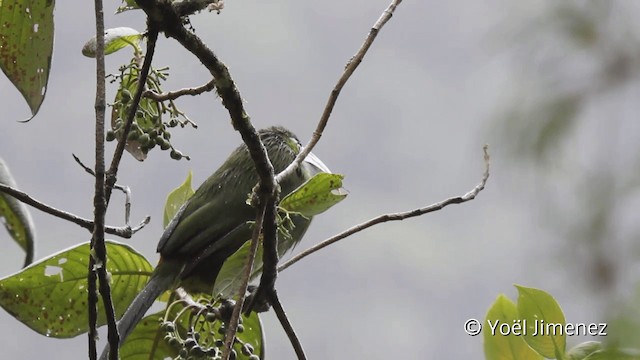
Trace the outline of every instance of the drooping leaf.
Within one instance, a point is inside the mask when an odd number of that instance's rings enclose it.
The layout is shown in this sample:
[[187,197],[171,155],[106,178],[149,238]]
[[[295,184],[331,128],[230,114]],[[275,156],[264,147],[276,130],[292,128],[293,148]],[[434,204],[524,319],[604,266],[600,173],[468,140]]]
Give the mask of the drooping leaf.
[[[4,222],[6,228],[10,235],[26,253],[25,258],[24,266],[28,265],[33,261],[35,250],[35,227],[30,213],[25,204],[0,191],[0,222]],[[16,184],[7,166],[0,157],[0,183],[7,185],[13,188],[17,188]]]
[[[128,46],[132,46],[135,51],[140,51],[138,44],[143,35],[143,34],[134,29],[126,27],[119,27],[117,28],[107,29],[104,36],[105,46],[104,53],[107,55],[111,54]],[[85,43],[82,50],[82,54],[88,57],[95,58],[97,49],[97,40],[95,36]]]
[[[501,293],[488,311],[484,323],[482,330],[484,343],[485,360],[541,360],[542,356],[529,347],[521,335],[523,330],[520,326],[519,330],[516,324],[523,324],[519,320],[518,310],[515,303]],[[503,333],[500,329],[501,324],[506,324],[508,330]]]
[[184,203],[194,194],[194,190],[192,187],[192,173],[190,170],[187,177],[183,183],[177,188],[170,192],[165,203],[164,212],[163,223],[163,227],[166,227],[177,212]]
[[517,308],[521,319],[526,322],[527,330],[524,340],[535,350],[546,358],[552,359],[560,357],[564,355],[566,350],[566,334],[564,333],[565,319],[564,315],[559,305],[551,295],[539,289],[531,288],[515,285],[519,293]]
[[322,213],[344,199],[347,195],[342,186],[343,175],[326,173],[318,173],[313,177],[281,200],[280,207],[288,211],[299,213],[307,217],[310,217]]
[[46,93],[53,48],[54,25],[53,14],[54,0],[41,1],[21,0],[2,0],[0,4],[0,68],[24,97],[31,110],[32,117],[36,115],[44,99]]
[[[87,271],[90,249],[88,243],[83,243],[45,258],[14,274],[0,280],[0,306],[21,322],[40,334],[58,338],[69,338],[87,331]],[[144,257],[127,245],[111,241],[106,243],[108,253],[107,268],[111,275],[112,297],[114,302],[116,315],[120,317],[133,299],[146,283],[152,271],[152,267]],[[100,299],[98,324],[105,324],[104,310]]]

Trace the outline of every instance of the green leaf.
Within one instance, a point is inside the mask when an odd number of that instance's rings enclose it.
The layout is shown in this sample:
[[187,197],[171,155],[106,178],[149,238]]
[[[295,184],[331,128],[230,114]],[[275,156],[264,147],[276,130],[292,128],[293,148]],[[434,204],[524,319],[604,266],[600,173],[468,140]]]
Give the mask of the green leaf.
[[[0,279],[0,305],[15,318],[40,334],[58,338],[69,338],[87,331],[87,271],[90,249],[88,243],[83,243],[43,259],[13,275]],[[127,245],[109,241],[106,244],[108,253],[107,268],[111,276],[112,296],[117,317],[121,316],[135,296],[147,282],[152,271],[152,267],[144,257]],[[105,324],[104,310],[100,299],[98,314],[98,324]]]
[[[146,317],[139,323],[120,349],[120,360],[160,360],[170,358],[176,358],[182,348],[182,344],[169,345],[165,339],[168,333],[160,328],[160,324],[165,320],[165,310]],[[216,340],[223,340],[224,335],[220,334],[219,330],[222,323],[219,319],[212,322],[206,321],[205,313],[199,313],[192,317],[189,312],[185,313],[183,303],[178,302],[171,306],[170,313],[166,318],[174,324],[176,331],[171,333],[174,338],[184,340],[188,337],[187,329],[192,328],[199,334],[197,342],[202,349],[214,348]],[[250,344],[253,348],[253,353],[263,358],[264,338],[261,321],[257,313],[253,312],[248,315],[242,315],[242,331],[236,334],[237,341],[234,347],[238,360],[248,360],[249,355],[243,354],[241,342]],[[211,303],[211,296],[201,296],[199,303]],[[181,311],[182,315],[178,316]]]
[[[216,282],[212,293],[217,294],[221,294],[223,297],[230,298],[234,297],[238,292],[241,282],[241,278],[240,274],[244,273],[244,269],[251,245],[250,239],[248,240],[232,255],[226,259],[216,279]],[[259,242],[252,270],[251,279],[255,278],[262,272],[262,265],[263,249],[262,242]]]
[[0,4],[0,68],[23,96],[30,108],[32,117],[36,115],[45,97],[50,69],[53,47],[54,25],[53,14],[54,0],[41,1],[21,0],[2,0]]
[[[26,253],[25,258],[24,266],[28,265],[33,261],[34,253],[34,249],[35,227],[29,211],[25,204],[4,193],[0,192],[0,220],[3,220],[5,226],[10,235]],[[18,188],[8,168],[0,157],[0,183],[7,185],[13,188]]]
[[590,341],[579,344],[568,351],[566,355],[568,360],[584,360],[588,356],[593,353],[602,349],[602,343],[597,341]]
[[124,5],[119,6],[116,10],[116,14],[131,10],[140,9],[135,0],[123,0],[122,3]]
[[[485,360],[537,360],[542,359],[542,356],[529,347],[522,337],[517,332],[521,333],[525,330],[520,328],[519,332],[516,324],[521,324],[515,303],[501,293],[488,311],[484,322],[483,333]],[[502,335],[499,329],[501,324],[506,324],[514,331],[507,335]]]
[[559,305],[551,295],[539,289],[531,288],[515,285],[519,293],[518,303],[517,307],[522,321],[526,321],[527,332],[523,339],[535,350],[546,358],[562,358],[566,350],[566,335],[564,332],[565,318]]
[[308,217],[320,214],[344,199],[347,195],[342,186],[343,175],[326,173],[318,173],[313,177],[281,200],[280,207],[290,212],[296,212]]
[[[143,34],[134,29],[126,27],[121,27],[117,28],[107,29],[104,36],[105,46],[105,55],[111,54],[128,46],[132,46],[136,52],[141,51],[138,45],[139,40],[142,38]],[[82,54],[87,57],[96,58],[97,40],[95,36],[85,43],[82,50]]]
[[187,177],[183,183],[177,188],[170,192],[165,203],[164,212],[163,223],[163,227],[166,227],[177,212],[180,208],[194,193],[192,186],[192,173],[190,170]]

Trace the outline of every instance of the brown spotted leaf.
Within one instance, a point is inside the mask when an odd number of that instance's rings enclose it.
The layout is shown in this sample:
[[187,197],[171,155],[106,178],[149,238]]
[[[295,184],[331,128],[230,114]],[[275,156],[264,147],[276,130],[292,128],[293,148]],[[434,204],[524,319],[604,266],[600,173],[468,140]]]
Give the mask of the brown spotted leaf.
[[348,195],[342,187],[343,174],[319,173],[313,177],[281,200],[280,206],[287,211],[299,213],[308,217],[314,216],[327,210],[344,199]]
[[48,0],[35,1],[29,0],[2,0],[0,4],[0,68],[24,97],[30,108],[33,117],[38,111],[45,97],[50,68],[53,46],[54,23],[53,18],[54,0]]
[[[87,271],[90,248],[87,242],[62,251],[37,262],[17,273],[0,280],[0,306],[21,322],[40,334],[58,338],[69,338],[87,331]],[[152,271],[152,267],[144,257],[127,245],[109,241],[106,243],[108,254],[107,268],[111,276],[112,296],[117,317],[121,317],[129,304],[146,283]],[[100,325],[105,324],[104,311],[100,300],[98,313]]]

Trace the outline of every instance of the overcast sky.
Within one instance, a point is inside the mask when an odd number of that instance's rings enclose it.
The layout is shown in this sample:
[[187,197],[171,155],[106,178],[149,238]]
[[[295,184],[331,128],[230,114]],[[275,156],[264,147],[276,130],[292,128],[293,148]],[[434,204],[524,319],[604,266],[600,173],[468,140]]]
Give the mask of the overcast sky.
[[[310,359],[387,359],[391,352],[405,359],[457,359],[482,357],[482,338],[467,336],[462,325],[469,318],[481,319],[500,292],[516,299],[514,283],[542,288],[556,296],[573,322],[599,322],[598,313],[591,310],[591,301],[574,295],[580,288],[561,273],[562,263],[553,244],[559,240],[547,224],[540,223],[535,193],[530,186],[537,176],[505,156],[505,141],[495,129],[496,118],[514,87],[512,80],[518,71],[512,66],[508,34],[539,13],[539,2],[477,1],[404,1],[341,94],[321,143],[313,151],[335,172],[344,174],[349,198],[315,220],[300,247],[305,248],[347,228],[379,214],[408,210],[466,193],[479,182],[483,171],[482,146],[489,142],[493,168],[487,188],[476,200],[415,219],[380,225],[335,244],[286,270],[278,279],[278,292]],[[191,17],[197,33],[231,70],[255,126],[285,125],[306,142],[314,128],[334,83],[389,0],[314,1],[227,1],[222,14],[204,13]],[[92,2],[59,1],[55,13],[55,48],[47,97],[37,117],[27,124],[15,122],[29,116],[28,107],[7,79],[0,80],[3,115],[0,124],[0,156],[8,163],[20,188],[44,202],[85,217],[91,217],[93,179],[74,163],[71,153],[93,165],[94,61],[81,55],[82,44],[94,34]],[[162,212],[166,194],[183,181],[190,169],[194,174],[194,185],[200,184],[241,141],[219,100],[211,94],[178,100],[179,105],[200,128],[174,129],[172,142],[193,160],[173,161],[167,152],[153,151],[143,164],[126,155],[117,180],[133,191],[132,223],[150,214],[153,222],[128,242],[156,263],[155,247],[162,231]],[[5,358],[83,358],[87,352],[85,335],[69,340],[48,339],[34,333],[5,312],[0,310],[0,336]],[[206,70],[173,40],[160,37],[153,66],[171,68],[166,90],[204,84],[210,77]],[[36,259],[89,239],[89,234],[76,226],[33,210],[38,236]],[[269,359],[293,359],[295,355],[272,313],[263,315],[267,333],[267,351]],[[145,23],[142,11],[113,16],[118,1],[105,1],[107,27],[129,26],[143,32]],[[0,277],[18,271],[23,261],[21,250],[0,232],[5,245],[0,253]],[[123,199],[116,193],[109,209],[108,224],[123,224]],[[107,58],[108,73],[129,61],[130,53],[123,51]],[[115,143],[108,143],[109,155]]]

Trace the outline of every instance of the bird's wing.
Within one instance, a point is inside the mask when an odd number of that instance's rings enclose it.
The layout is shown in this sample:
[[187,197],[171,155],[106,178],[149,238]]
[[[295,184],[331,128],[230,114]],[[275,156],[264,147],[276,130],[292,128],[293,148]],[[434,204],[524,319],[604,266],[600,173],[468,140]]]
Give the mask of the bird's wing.
[[[236,183],[210,180],[219,185],[204,184],[194,195],[178,212],[167,227],[158,244],[158,251],[164,257],[174,257],[192,259],[200,255],[203,251],[219,241],[226,238],[239,227],[246,226],[246,222],[255,219],[255,210],[244,202],[245,193],[236,194],[236,189],[223,189],[227,187],[235,187]],[[225,245],[221,243],[213,248]]]

